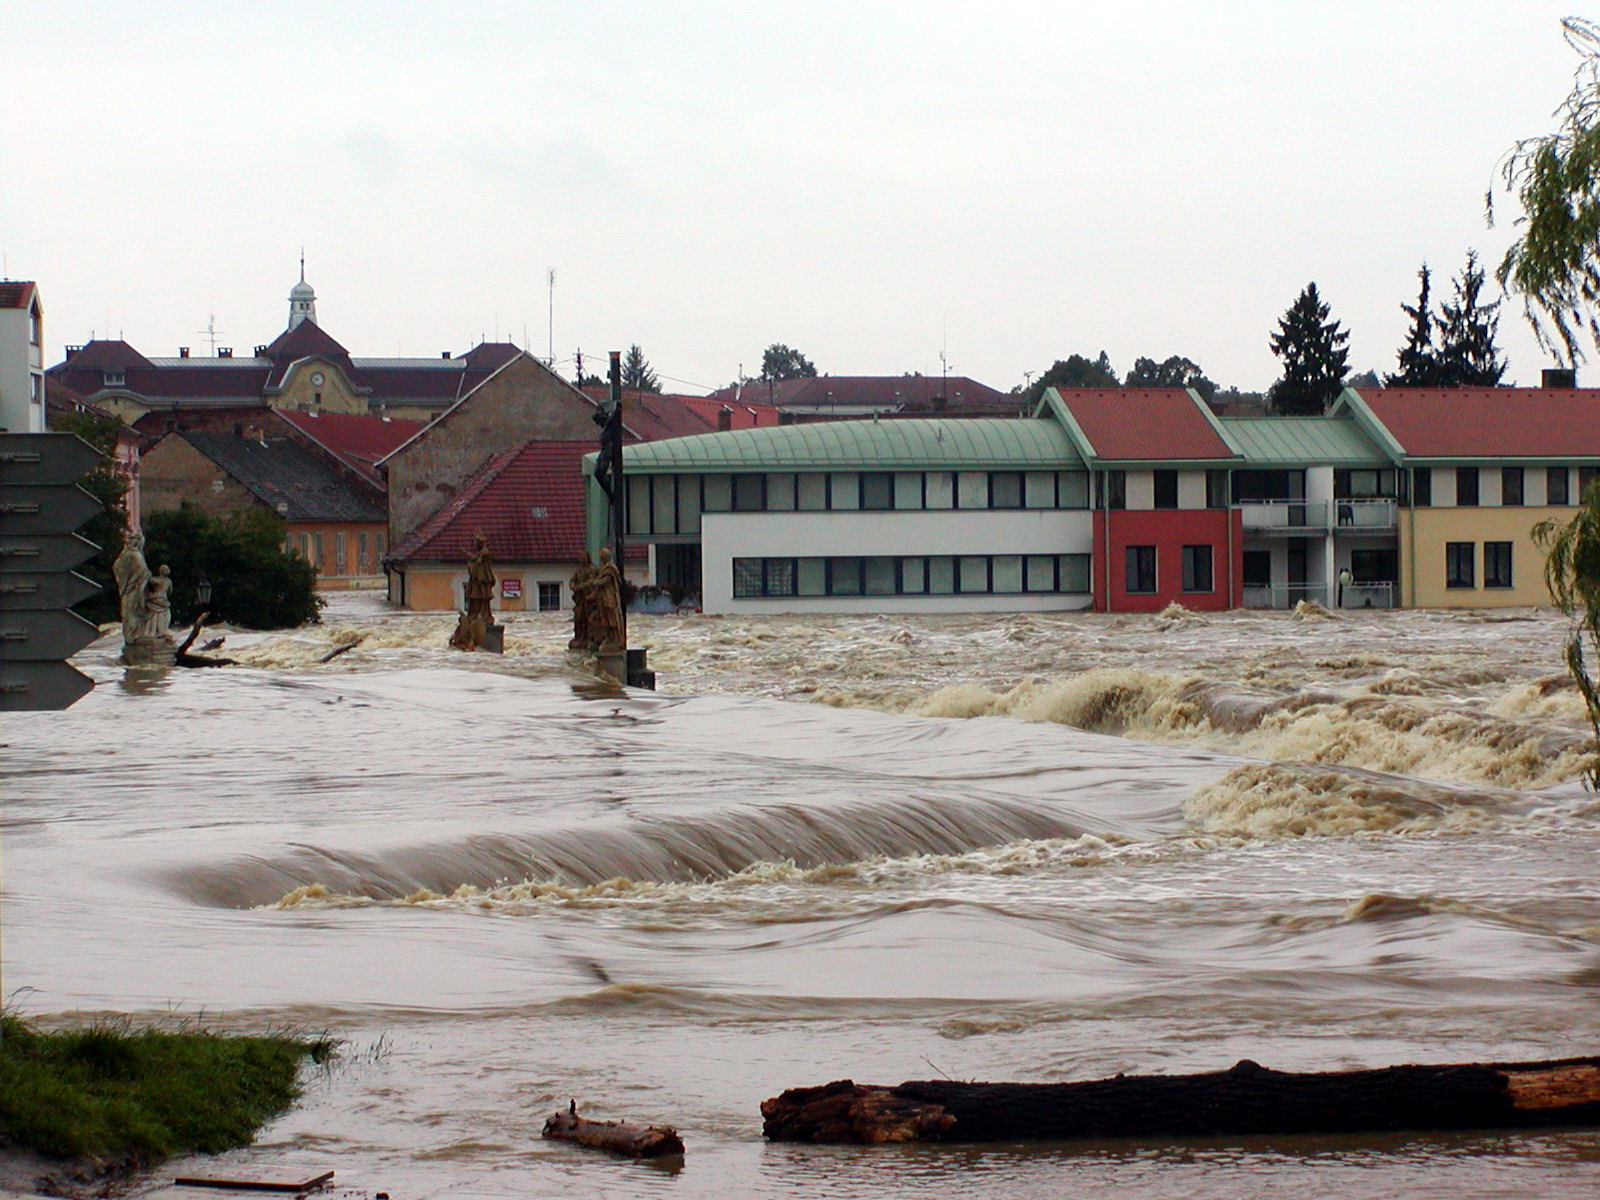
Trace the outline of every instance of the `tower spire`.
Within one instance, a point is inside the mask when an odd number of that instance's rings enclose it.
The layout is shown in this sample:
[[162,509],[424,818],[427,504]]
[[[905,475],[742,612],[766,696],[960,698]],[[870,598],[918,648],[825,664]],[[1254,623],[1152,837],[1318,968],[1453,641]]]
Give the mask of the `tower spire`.
[[316,323],[315,294],[314,289],[305,281],[305,256],[303,246],[300,257],[300,280],[291,290],[289,297],[290,308],[288,329],[292,330],[307,319]]

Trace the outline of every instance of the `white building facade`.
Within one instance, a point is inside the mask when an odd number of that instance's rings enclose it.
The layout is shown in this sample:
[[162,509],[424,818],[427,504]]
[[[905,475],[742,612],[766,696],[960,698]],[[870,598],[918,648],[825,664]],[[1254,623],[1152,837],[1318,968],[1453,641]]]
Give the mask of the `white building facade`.
[[0,281],[0,431],[20,433],[42,433],[47,429],[43,363],[43,314],[37,284],[25,281]]

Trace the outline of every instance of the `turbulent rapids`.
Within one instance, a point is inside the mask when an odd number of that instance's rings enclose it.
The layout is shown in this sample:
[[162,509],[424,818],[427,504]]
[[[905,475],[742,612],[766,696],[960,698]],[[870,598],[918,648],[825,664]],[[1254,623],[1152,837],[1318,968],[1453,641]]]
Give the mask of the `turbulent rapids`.
[[[1492,1194],[1508,1161],[1497,1141],[1284,1143],[1268,1156],[1197,1144],[1140,1162],[1114,1146],[858,1157],[761,1149],[757,1102],[821,1076],[1003,1078],[1037,1082],[1212,1070],[1246,1057],[1305,1072],[1415,1062],[1527,1061],[1600,1048],[1600,809],[1579,783],[1592,746],[1579,699],[1558,672],[1563,623],[1550,613],[1292,613],[637,619],[663,691],[634,694],[569,671],[558,615],[515,614],[502,659],[448,651],[449,616],[387,613],[373,597],[337,597],[326,625],[290,634],[228,635],[233,669],[162,674],[121,670],[104,641],[78,659],[100,686],[70,712],[8,720],[4,740],[7,988],[32,1016],[112,1010],[250,1028],[312,1023],[348,1040],[352,1053],[242,1159],[313,1161],[406,1195],[653,1194],[661,1181],[624,1171],[591,1186],[581,1159],[537,1136],[544,1117],[575,1095],[591,1115],[672,1121],[691,1148],[678,1195],[903,1196],[908,1170],[945,1192],[977,1196],[1111,1195],[1232,1197],[1262,1185],[1348,1195]],[[1517,1194],[1587,1196],[1600,1135],[1568,1130],[1516,1142]]]

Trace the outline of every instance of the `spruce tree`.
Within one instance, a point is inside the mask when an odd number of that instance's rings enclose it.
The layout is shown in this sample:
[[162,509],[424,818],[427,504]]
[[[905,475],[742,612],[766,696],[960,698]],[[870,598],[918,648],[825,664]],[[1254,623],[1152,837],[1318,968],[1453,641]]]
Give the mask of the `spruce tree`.
[[1483,305],[1479,299],[1486,278],[1474,251],[1469,251],[1466,264],[1454,283],[1454,301],[1440,306],[1440,342],[1437,358],[1439,386],[1497,387],[1507,367],[1495,344],[1497,330],[1499,301]]
[[621,384],[624,389],[656,393],[661,391],[659,378],[643,355],[642,350],[638,344],[632,344],[624,356],[621,365]]
[[1348,336],[1336,321],[1329,321],[1329,307],[1319,299],[1316,284],[1311,282],[1279,321],[1278,332],[1270,338],[1271,350],[1283,363],[1283,375],[1269,390],[1271,409],[1281,415],[1320,415],[1339,393],[1348,367]]
[[1406,345],[1397,354],[1399,370],[1386,378],[1386,385],[1392,387],[1432,387],[1440,385],[1440,368],[1437,353],[1433,344],[1433,315],[1430,305],[1430,270],[1424,263],[1419,272],[1420,288],[1416,306],[1402,305],[1402,309],[1413,319]]

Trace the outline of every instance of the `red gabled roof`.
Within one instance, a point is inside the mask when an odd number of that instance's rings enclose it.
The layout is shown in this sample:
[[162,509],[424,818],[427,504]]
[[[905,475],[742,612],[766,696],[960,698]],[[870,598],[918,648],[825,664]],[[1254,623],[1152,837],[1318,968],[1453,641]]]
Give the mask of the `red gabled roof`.
[[1600,457],[1600,389],[1467,388],[1363,389],[1357,393],[1410,458],[1505,458]]
[[262,356],[277,359],[295,359],[318,355],[337,359],[349,357],[346,349],[312,320],[308,318],[281,334],[261,351]]
[[25,308],[29,306],[36,292],[36,284],[31,281],[0,281],[0,308]]
[[720,412],[728,411],[728,428],[735,429],[774,426],[780,424],[780,410],[773,406],[725,399],[718,395],[701,397],[691,396],[678,397],[686,407],[708,422],[713,429],[720,428],[719,422]]
[[585,549],[585,529],[583,457],[596,449],[592,442],[530,441],[493,457],[466,481],[454,498],[393,549],[389,557],[397,561],[465,561],[474,550],[476,533],[481,530],[488,536],[490,554],[496,562],[578,561]]
[[375,464],[422,429],[426,422],[392,419],[379,416],[276,410],[275,415],[344,463],[368,481],[381,488],[386,487],[384,478],[375,468]]
[[[624,410],[623,423],[630,440],[649,442],[668,438],[716,431],[715,419],[703,416],[693,404],[707,398],[629,390],[623,392]],[[579,390],[596,407],[609,402],[610,390],[603,386],[588,386]]]
[[797,378],[773,383],[754,380],[720,389],[712,395],[722,401],[737,400],[780,407],[829,408],[873,408],[885,410],[909,406],[927,410],[937,398],[944,397],[946,409],[1005,406],[1008,402],[1006,395],[966,376],[901,375],[867,376],[823,375]]
[[1114,461],[1190,461],[1236,457],[1208,418],[1203,405],[1183,389],[1100,388],[1101,389],[1055,389],[1085,437],[1095,459]]

